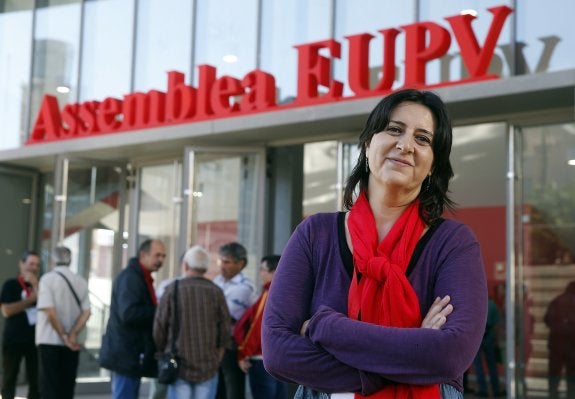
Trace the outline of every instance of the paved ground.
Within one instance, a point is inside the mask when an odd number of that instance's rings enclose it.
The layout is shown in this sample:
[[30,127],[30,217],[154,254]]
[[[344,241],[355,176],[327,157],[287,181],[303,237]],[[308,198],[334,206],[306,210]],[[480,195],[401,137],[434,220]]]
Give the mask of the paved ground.
[[[110,391],[110,386],[109,382],[104,382],[98,381],[96,382],[81,382],[76,388],[75,398],[88,399],[110,399],[111,396]],[[139,399],[147,399],[148,397],[149,382],[144,381],[141,388],[141,393]],[[27,391],[27,386],[19,386],[17,389],[17,394],[16,399],[26,399]]]

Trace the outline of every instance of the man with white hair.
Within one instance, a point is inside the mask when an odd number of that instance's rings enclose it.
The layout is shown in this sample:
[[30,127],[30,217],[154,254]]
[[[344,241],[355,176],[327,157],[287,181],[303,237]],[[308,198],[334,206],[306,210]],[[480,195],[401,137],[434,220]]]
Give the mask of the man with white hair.
[[185,277],[168,286],[162,297],[155,316],[153,333],[158,353],[169,353],[172,347],[173,331],[176,315],[174,303],[177,299],[177,311],[178,323],[176,342],[177,354],[180,366],[178,379],[168,387],[168,397],[204,399],[215,399],[218,381],[218,369],[226,346],[230,339],[230,316],[224,295],[221,289],[212,282],[204,277],[209,265],[209,254],[200,246],[194,246],[185,253],[183,262]]
[[40,384],[41,397],[45,399],[73,399],[80,351],[82,343],[78,337],[79,333],[83,330],[90,315],[90,307],[88,285],[85,279],[69,269],[71,261],[71,251],[68,247],[58,246],[52,252],[53,270],[42,277],[39,283],[37,306],[38,311],[36,333],[36,342],[38,349]]

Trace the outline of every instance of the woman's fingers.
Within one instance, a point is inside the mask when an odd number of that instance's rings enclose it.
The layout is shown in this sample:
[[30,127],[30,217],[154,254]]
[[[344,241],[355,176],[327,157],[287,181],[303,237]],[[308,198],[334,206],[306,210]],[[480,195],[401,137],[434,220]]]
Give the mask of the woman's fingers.
[[449,303],[451,298],[447,295],[442,298],[436,298],[429,310],[427,314],[422,322],[421,327],[423,328],[438,329],[445,324],[447,320],[447,316],[453,312],[453,306]]

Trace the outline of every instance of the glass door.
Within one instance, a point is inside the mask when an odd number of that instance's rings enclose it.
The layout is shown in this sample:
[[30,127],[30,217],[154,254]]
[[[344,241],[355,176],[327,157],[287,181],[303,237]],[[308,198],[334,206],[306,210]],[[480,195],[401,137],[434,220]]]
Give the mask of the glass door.
[[263,254],[264,243],[265,183],[265,150],[261,148],[214,148],[188,147],[184,159],[182,218],[179,247],[183,251],[191,245],[202,245],[211,255],[211,264],[206,277],[212,278],[219,273],[216,264],[218,250],[221,245],[234,241],[241,243],[248,251],[248,264],[244,272],[256,282],[259,278],[257,272],[260,258]]
[[338,161],[337,176],[338,198],[337,197],[338,205],[338,210],[344,210],[343,200],[343,196],[348,176],[351,174],[356,164],[361,152],[359,148],[358,149],[357,139],[352,140],[342,141],[338,142]]
[[517,254],[516,273],[517,314],[515,322],[516,330],[517,398],[545,397],[554,398],[575,397],[575,341],[573,337],[575,328],[575,216],[575,123],[569,123],[524,127],[516,130],[519,147],[516,151],[520,174],[517,186],[520,202],[516,224],[517,237],[515,249]]
[[180,257],[182,252],[178,246],[178,242],[181,222],[182,186],[182,158],[178,159],[168,160],[157,163],[138,165],[137,194],[132,202],[131,211],[136,214],[132,218],[134,222],[133,230],[137,230],[137,234],[132,234],[133,240],[129,246],[134,249],[132,253],[136,253],[138,247],[145,239],[159,239],[165,244],[167,255],[162,268],[155,275],[155,281],[157,285],[165,279],[173,277],[180,274]]
[[75,158],[63,155],[58,157],[54,176],[51,239],[46,249],[61,245],[69,247],[72,252],[71,270],[83,276],[88,281],[92,314],[87,324],[85,348],[80,359],[79,377],[92,377],[101,373],[95,356],[99,349],[101,337],[107,320],[111,294],[112,279],[123,264],[125,241],[126,167],[122,164]]

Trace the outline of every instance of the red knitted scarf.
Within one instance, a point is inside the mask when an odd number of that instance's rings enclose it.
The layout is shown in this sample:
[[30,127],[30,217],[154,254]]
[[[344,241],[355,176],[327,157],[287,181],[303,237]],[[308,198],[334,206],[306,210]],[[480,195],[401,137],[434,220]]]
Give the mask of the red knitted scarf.
[[[384,326],[403,327],[420,327],[422,320],[418,299],[405,274],[414,249],[426,226],[418,214],[418,201],[416,201],[405,210],[382,241],[378,244],[378,234],[372,210],[365,194],[361,193],[351,210],[348,220],[348,227],[353,247],[354,273],[349,291],[348,314],[350,318]],[[391,384],[376,393],[369,396],[370,399],[429,399],[440,398],[439,385],[419,385]],[[356,392],[355,399],[365,397]]]

